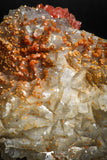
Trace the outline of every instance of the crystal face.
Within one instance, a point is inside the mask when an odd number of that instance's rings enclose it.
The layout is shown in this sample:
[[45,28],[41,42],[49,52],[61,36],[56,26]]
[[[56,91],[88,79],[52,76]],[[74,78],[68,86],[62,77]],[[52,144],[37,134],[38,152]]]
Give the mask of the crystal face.
[[107,143],[107,41],[85,31],[74,29],[66,19],[55,19],[50,16],[48,12],[43,9],[38,9],[25,6],[21,6],[20,8],[9,12],[9,15],[5,16],[3,21],[0,26],[0,146],[4,145],[3,151],[1,148],[2,158],[7,159],[8,157],[15,158],[21,158],[26,157],[29,159],[48,159],[63,158],[76,160],[80,159],[83,160],[87,158],[87,160],[107,157]]

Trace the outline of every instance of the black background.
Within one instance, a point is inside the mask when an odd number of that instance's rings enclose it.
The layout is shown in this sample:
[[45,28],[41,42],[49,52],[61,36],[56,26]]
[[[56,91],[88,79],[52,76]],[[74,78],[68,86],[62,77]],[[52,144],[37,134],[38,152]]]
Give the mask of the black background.
[[107,31],[106,33],[107,25],[107,0],[0,0],[0,21],[2,21],[3,16],[7,14],[8,14],[9,9],[15,9],[19,7],[21,5],[25,5],[25,4],[29,6],[34,6],[34,8],[37,4],[42,3],[45,5],[45,4],[49,4],[55,6],[55,7],[60,6],[64,8],[68,8],[70,12],[74,14],[77,20],[81,21],[82,23],[82,27],[80,28],[90,32],[94,33],[94,34],[103,38],[107,39]]

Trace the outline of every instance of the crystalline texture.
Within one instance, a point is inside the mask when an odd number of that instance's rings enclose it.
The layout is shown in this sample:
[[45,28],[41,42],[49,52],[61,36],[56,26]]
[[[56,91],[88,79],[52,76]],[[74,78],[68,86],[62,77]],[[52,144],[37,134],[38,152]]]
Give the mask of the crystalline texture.
[[66,158],[75,160],[81,159],[81,160],[101,157],[106,159],[107,143],[107,96],[107,44],[106,40],[97,37],[90,33],[72,28],[66,19],[54,19],[43,9],[32,8],[25,6],[21,6],[19,9],[10,11],[8,16],[6,16],[0,26],[0,142],[1,146],[4,145],[4,149],[1,152],[4,159],[11,157],[11,158],[26,157],[29,159],[36,159],[34,158],[47,159],[52,158],[51,153],[54,154],[54,158]]

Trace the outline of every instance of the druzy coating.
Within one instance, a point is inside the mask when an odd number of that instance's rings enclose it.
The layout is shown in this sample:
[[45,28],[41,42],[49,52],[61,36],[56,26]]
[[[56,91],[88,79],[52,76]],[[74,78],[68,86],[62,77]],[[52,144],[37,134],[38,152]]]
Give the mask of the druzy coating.
[[[107,144],[107,74],[107,42],[104,40],[88,32],[75,29],[70,25],[67,19],[61,18],[53,18],[45,9],[33,8],[25,6],[21,6],[20,8],[9,12],[9,15],[5,16],[3,21],[0,26],[0,144],[4,144],[6,148],[4,152],[10,153],[12,158],[24,157],[25,156],[29,158],[29,155],[33,157],[33,153],[54,152],[54,157],[61,156],[63,155],[74,160],[79,159],[84,160],[87,156],[87,160],[94,158],[102,157],[106,156]],[[30,149],[31,155],[29,152]]]

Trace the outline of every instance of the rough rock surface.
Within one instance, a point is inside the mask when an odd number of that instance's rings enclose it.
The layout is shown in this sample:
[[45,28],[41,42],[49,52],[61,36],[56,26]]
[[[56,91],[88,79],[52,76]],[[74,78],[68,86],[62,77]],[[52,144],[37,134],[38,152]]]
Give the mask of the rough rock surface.
[[19,9],[10,11],[8,16],[5,16],[3,21],[0,26],[0,135],[1,155],[6,160],[26,157],[30,160],[43,159],[49,160],[54,159],[69,159],[76,160],[107,159],[107,43],[106,41],[87,32],[75,29],[71,26],[66,19],[53,19],[45,10],[32,8],[25,6],[21,6]]

